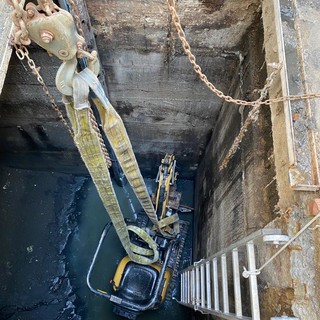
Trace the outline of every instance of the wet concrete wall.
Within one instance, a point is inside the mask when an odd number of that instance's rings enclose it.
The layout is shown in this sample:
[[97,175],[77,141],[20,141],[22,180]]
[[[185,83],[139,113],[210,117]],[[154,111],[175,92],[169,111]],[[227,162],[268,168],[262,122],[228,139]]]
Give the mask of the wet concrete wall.
[[[92,25],[91,31],[95,33],[102,64],[111,101],[123,119],[142,170],[144,175],[152,177],[156,174],[158,164],[164,153],[175,153],[180,165],[181,176],[185,178],[194,178],[201,158],[210,137],[211,132],[221,107],[222,101],[213,95],[198,79],[184,54],[169,16],[166,1],[129,0],[123,1],[101,1],[86,1]],[[66,131],[57,119],[35,78],[31,75],[26,63],[13,58],[10,64],[3,93],[0,99],[0,149],[9,156],[14,152],[27,151],[31,164],[33,159],[32,155],[38,148],[46,158],[46,163],[61,163],[63,171],[72,170],[85,171],[70,140]],[[256,15],[259,5],[259,0],[248,0],[239,2],[235,0],[217,1],[184,0],[178,2],[177,9],[181,18],[181,22],[199,63],[210,80],[226,92],[230,86],[234,70],[239,61],[238,48],[241,38]],[[31,53],[37,65],[41,66],[41,73],[60,106],[60,95],[54,90],[54,79],[59,63],[55,58],[50,58],[36,47]],[[50,145],[64,151],[63,156],[50,148]],[[39,137],[38,130],[44,131],[46,136],[42,135],[45,143]],[[44,130],[38,129],[40,124]]]
[[[275,173],[273,154],[273,145],[270,108],[262,107],[258,118],[249,128],[239,148],[226,168],[220,172],[219,168],[248,114],[249,108],[225,103],[222,108],[204,157],[200,165],[196,182],[196,192],[197,196],[196,207],[197,226],[195,231],[198,236],[195,241],[195,253],[197,259],[206,258],[257,230],[264,227],[277,216],[274,211],[278,200],[274,179]],[[242,63],[236,70],[233,85],[230,90],[233,96],[249,99],[255,99],[256,89],[263,87],[266,76],[263,47],[263,26],[258,18],[242,41],[243,45],[241,52],[243,58]],[[232,301],[232,282],[229,281],[230,300]],[[248,315],[248,303],[245,307],[244,314]]]
[[[292,237],[313,217],[307,209],[308,201],[319,197],[319,191],[302,191],[297,189],[289,175],[290,170],[296,165],[305,170],[305,175],[296,180],[297,184],[302,182],[310,185],[317,182],[315,166],[317,155],[313,158],[310,149],[313,134],[316,140],[320,133],[317,128],[318,100],[293,102],[292,107],[288,112],[288,104],[274,103],[260,114],[258,121],[247,134],[250,138],[240,148],[228,168],[228,172],[218,172],[217,166],[226,152],[219,138],[230,144],[233,138],[226,138],[236,134],[240,125],[239,114],[230,108],[223,118],[219,118],[220,130],[216,132],[201,164],[197,182],[199,197],[197,204],[199,227],[203,236],[199,237],[197,247],[198,259],[209,255],[252,232],[254,228],[250,230],[250,222],[256,227],[279,228],[286,234]],[[288,94],[288,87],[284,88],[283,75],[289,80],[289,92],[297,94],[320,91],[316,72],[320,53],[316,51],[318,34],[312,31],[318,21],[319,13],[318,4],[312,1],[263,1],[262,11],[264,42],[266,64],[283,62],[283,48],[287,56],[286,67],[275,80],[270,91],[271,98]],[[314,223],[312,227],[306,231],[264,269],[258,277],[260,300],[261,318],[268,320],[272,317],[286,315],[304,319],[319,320],[319,250],[318,223]],[[260,266],[280,248],[265,247],[258,250],[257,265]],[[290,130],[296,133],[294,143],[297,163],[292,162],[292,138]],[[246,170],[250,162],[242,161],[251,158],[254,162],[254,171]],[[250,133],[259,128],[262,120],[264,124],[261,131],[250,137]],[[268,75],[273,71],[268,66]],[[254,140],[261,141],[255,146]],[[313,215],[320,211],[316,208]],[[262,180],[268,176],[268,182]],[[288,114],[292,116],[288,121]]]

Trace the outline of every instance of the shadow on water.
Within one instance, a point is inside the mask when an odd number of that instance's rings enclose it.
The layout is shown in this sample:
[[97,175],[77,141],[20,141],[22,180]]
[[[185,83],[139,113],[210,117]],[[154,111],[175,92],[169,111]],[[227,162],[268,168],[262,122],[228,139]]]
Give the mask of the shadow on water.
[[[102,229],[109,219],[93,184],[90,180],[83,189],[83,195],[77,205],[77,209],[79,212],[78,225],[70,240],[67,251],[67,267],[69,271],[70,281],[75,293],[77,297],[75,302],[77,313],[83,320],[124,319],[115,315],[112,311],[113,305],[105,299],[94,295],[88,288],[86,284],[86,275],[95,250],[99,240]],[[111,285],[109,282],[113,277],[115,271],[122,257],[126,255],[114,231],[109,233],[105,242],[93,273],[92,282],[96,288],[109,292],[111,291]],[[137,318],[141,320],[154,320],[166,318],[166,320],[174,320],[190,319],[190,310],[183,307],[173,300],[169,300],[164,303],[159,310],[146,312]],[[115,187],[119,202],[125,217],[132,219],[134,216],[134,211],[139,212],[141,208],[130,187],[126,186],[124,190],[115,185]],[[193,206],[193,181],[178,181],[178,191],[182,192],[182,204],[190,206]],[[183,268],[190,263],[191,255],[192,228],[190,225],[189,234],[185,245],[186,249],[182,259]],[[146,183],[150,193],[155,187],[155,181],[147,178]],[[180,214],[181,219],[188,220],[192,223],[193,213]]]

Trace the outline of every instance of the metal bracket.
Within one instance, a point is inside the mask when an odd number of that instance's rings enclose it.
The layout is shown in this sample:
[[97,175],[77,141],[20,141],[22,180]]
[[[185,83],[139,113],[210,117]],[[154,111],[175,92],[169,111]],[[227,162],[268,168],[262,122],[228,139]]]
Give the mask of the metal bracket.
[[72,59],[77,54],[78,48],[84,44],[84,39],[77,33],[73,18],[70,13],[57,7],[55,11],[50,16],[39,12],[39,7],[32,3],[28,3],[26,7],[27,15],[26,27],[30,38],[40,46],[63,61]]

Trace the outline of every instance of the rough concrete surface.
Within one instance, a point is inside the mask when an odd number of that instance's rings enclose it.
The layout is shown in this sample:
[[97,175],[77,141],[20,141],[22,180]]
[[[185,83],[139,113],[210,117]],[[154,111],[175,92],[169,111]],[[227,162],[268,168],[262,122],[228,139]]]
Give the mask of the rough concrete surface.
[[[128,1],[86,1],[92,24],[92,29],[96,34],[96,39],[111,101],[124,120],[138,160],[144,175],[153,176],[157,173],[152,169],[160,161],[164,153],[175,153],[179,160],[181,175],[186,178],[194,178],[200,160],[211,135],[222,101],[214,95],[198,80],[184,54],[169,16],[166,1]],[[183,27],[200,64],[209,79],[225,92],[228,92],[235,69],[239,62],[239,47],[242,37],[259,12],[259,1],[248,0],[239,2],[234,0],[222,1],[203,1],[190,0],[177,2],[177,7]],[[56,115],[49,110],[50,106],[35,78],[31,76],[26,62],[12,58],[7,76],[3,94],[0,99],[0,126],[1,134],[0,143],[2,150],[13,152],[22,148],[29,148],[25,137],[21,135],[18,126],[22,127],[32,139],[37,139],[35,127],[39,124],[43,125],[53,145],[63,148],[68,148],[74,154],[75,149],[68,140],[66,132],[58,121]],[[60,94],[54,90],[54,79],[59,63],[55,58],[50,58],[36,46],[31,55],[40,67],[44,78],[57,101],[61,101]]]
[[[197,198],[196,205],[198,225],[196,231],[198,235],[195,241],[196,260],[208,257],[257,230],[264,227],[277,216],[274,211],[278,198],[274,178],[275,174],[273,160],[273,154],[271,116],[269,108],[262,108],[257,120],[250,126],[239,148],[225,169],[219,172],[219,167],[238,133],[248,114],[248,109],[225,104],[221,111],[212,137],[198,171],[196,190]],[[262,32],[262,27],[257,20],[249,32],[243,43],[244,60],[235,76],[231,93],[236,96],[248,98],[254,98],[254,89],[261,87],[265,79],[264,61],[261,55],[263,44],[261,36]],[[250,316],[250,301],[248,295],[248,281],[241,277],[244,315]],[[231,260],[228,256],[230,310],[234,310],[233,284],[231,274]],[[240,267],[246,265],[242,251],[240,257]],[[216,320],[220,317],[212,317]]]
[[[320,310],[319,295],[318,291],[319,283],[318,271],[319,265],[319,244],[317,232],[309,229],[294,242],[289,250],[277,259],[273,263],[264,273],[263,277],[269,288],[278,288],[278,306],[275,314],[279,316],[284,312],[288,315],[294,315],[302,320],[306,319],[314,320],[318,319]],[[295,191],[291,188],[287,170],[291,164],[288,152],[288,143],[285,126],[286,119],[285,108],[284,104],[273,104],[271,108],[272,114],[272,121],[277,190],[279,195],[278,210],[280,217],[267,226],[274,226],[279,227],[291,237],[297,233],[310,219],[306,209],[308,200],[319,197],[319,192],[309,192]],[[278,62],[280,51],[277,40],[277,33],[274,22],[276,21],[273,4],[267,1],[263,1],[263,13],[265,36],[266,62]],[[311,16],[315,16],[319,5],[313,1],[303,1],[304,6],[298,0],[297,7],[305,7],[311,15],[300,16],[301,12],[294,12],[295,25],[299,24],[305,25]],[[272,98],[283,94],[280,81],[275,83],[270,92]],[[272,314],[272,303],[274,296],[264,296],[268,316]],[[284,39],[289,42],[296,41],[292,36],[292,29],[284,28]],[[309,39],[303,39],[309,43],[302,44],[302,50],[307,52],[311,46],[316,45]],[[284,301],[281,297],[283,290],[290,292],[290,299]],[[293,74],[296,66],[289,63],[288,67],[288,75]],[[288,13],[288,3],[282,2],[282,13]],[[302,104],[301,113],[306,112],[307,104]],[[305,75],[307,79],[310,74],[304,69]],[[289,23],[285,18],[282,25]],[[307,59],[306,61],[308,68],[310,67]],[[291,307],[287,307],[289,300]]]

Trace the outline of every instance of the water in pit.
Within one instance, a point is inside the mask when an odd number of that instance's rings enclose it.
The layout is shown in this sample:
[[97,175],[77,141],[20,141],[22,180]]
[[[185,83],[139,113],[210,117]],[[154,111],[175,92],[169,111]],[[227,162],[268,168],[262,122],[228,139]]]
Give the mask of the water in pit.
[[[74,233],[68,247],[68,269],[70,273],[71,283],[77,296],[76,305],[78,313],[82,319],[88,320],[101,319],[125,319],[115,315],[112,311],[113,305],[102,297],[99,297],[90,292],[86,285],[86,274],[90,263],[99,240],[102,229],[109,219],[94,186],[92,182],[89,182],[84,189],[84,198],[78,203],[78,207],[81,211],[77,228]],[[113,229],[109,233],[100,254],[93,273],[92,282],[95,287],[110,292],[112,287],[109,282],[113,277],[115,271],[121,259],[126,255]],[[166,318],[168,320],[180,320],[189,318],[189,310],[181,306],[173,300],[165,302],[159,310],[146,312],[137,318],[141,320],[154,320]],[[142,210],[130,187],[126,186],[124,190],[116,185],[114,185],[122,211],[127,218],[133,219],[135,213]],[[193,183],[190,181],[178,181],[178,191],[182,192],[182,204],[190,206],[193,206]],[[185,267],[190,263],[191,253],[192,226],[190,226],[189,233],[186,243],[186,248],[181,262]],[[154,190],[156,186],[154,180],[150,179],[146,179],[146,183],[149,191]],[[182,218],[192,223],[193,213],[184,213]]]
[[[1,204],[0,245],[0,320],[65,320],[69,319],[88,320],[120,319],[113,314],[111,303],[91,293],[86,284],[86,274],[102,230],[108,219],[107,215],[95,188],[90,179],[87,177],[50,171],[31,170],[2,166],[0,173],[0,200]],[[117,265],[125,253],[114,233],[110,233],[94,272],[93,283],[99,287],[107,289]],[[174,301],[168,301],[159,310],[146,313],[137,318],[143,320],[150,319],[154,320],[166,317],[166,319],[188,319],[189,310],[179,305]],[[121,206],[127,217],[132,218],[134,210],[139,210],[138,203],[129,188],[126,192],[116,187]],[[189,181],[178,181],[178,191],[182,191],[182,204],[193,206],[193,183]],[[189,263],[191,252],[191,237],[192,227],[190,227],[186,253],[182,263],[185,268]],[[181,217],[192,221],[193,213],[181,214]],[[154,180],[146,180],[149,190],[153,189]]]

